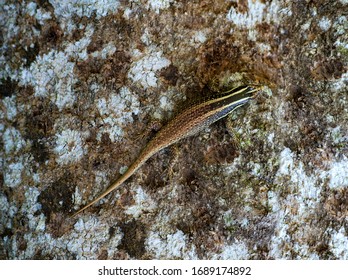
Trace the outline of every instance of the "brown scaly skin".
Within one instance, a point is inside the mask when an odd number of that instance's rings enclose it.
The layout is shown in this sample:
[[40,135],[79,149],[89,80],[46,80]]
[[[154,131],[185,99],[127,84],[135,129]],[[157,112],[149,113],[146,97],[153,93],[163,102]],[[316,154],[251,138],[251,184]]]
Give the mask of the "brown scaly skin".
[[72,215],[74,217],[98,201],[117,188],[130,177],[151,157],[159,151],[184,138],[192,135],[227,115],[253,98],[254,98],[258,90],[248,86],[241,86],[224,93],[224,95],[193,106],[185,110],[169,122],[165,127],[161,129],[151,141],[147,144],[138,157],[123,175],[106,189],[103,193]]

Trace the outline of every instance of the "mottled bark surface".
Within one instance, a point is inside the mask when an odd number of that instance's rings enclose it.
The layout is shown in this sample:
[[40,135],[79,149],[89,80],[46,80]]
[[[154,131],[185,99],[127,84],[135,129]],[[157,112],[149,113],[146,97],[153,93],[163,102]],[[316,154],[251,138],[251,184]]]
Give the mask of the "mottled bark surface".
[[[118,1],[77,0],[72,4],[56,0],[19,1],[3,0],[0,4],[0,111],[1,158],[0,221],[0,259],[342,259],[348,259],[348,118],[347,103],[348,73],[348,1],[295,1],[279,0],[189,1],[162,0]],[[265,85],[264,91],[253,102],[193,137],[188,138],[175,145],[175,149],[165,149],[151,159],[119,189],[74,219],[68,217],[101,192],[129,166],[152,135],[151,123],[156,120],[164,124],[183,106],[202,96],[240,83]]]

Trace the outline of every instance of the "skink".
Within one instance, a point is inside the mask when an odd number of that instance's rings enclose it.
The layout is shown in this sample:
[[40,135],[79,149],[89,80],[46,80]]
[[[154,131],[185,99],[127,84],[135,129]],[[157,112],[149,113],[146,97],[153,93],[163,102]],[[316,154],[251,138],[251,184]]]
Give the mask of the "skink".
[[151,157],[159,151],[184,138],[195,134],[211,124],[224,117],[256,96],[259,89],[246,86],[239,86],[221,94],[221,96],[215,98],[195,105],[185,110],[174,118],[156,134],[154,138],[149,141],[138,157],[122,176],[112,184],[102,193],[96,198],[75,213],[72,217],[77,215],[98,201],[117,188],[130,177]]

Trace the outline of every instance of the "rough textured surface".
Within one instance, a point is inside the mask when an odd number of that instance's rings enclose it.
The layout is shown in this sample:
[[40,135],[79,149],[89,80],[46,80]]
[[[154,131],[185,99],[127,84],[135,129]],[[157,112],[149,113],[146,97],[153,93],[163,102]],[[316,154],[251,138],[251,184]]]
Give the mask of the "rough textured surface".
[[[51,0],[22,1],[0,0],[0,116],[1,120],[0,259],[259,259],[348,259],[348,94],[348,1],[264,0],[204,1],[142,0],[137,1],[79,0],[71,2]],[[157,119],[164,124],[183,103],[188,103],[201,95],[230,85],[238,79],[246,83],[265,85],[265,91],[253,103],[195,136],[182,141],[173,149],[166,149],[155,156],[120,189],[75,219],[68,216],[103,190],[128,167],[151,135],[151,122]]]

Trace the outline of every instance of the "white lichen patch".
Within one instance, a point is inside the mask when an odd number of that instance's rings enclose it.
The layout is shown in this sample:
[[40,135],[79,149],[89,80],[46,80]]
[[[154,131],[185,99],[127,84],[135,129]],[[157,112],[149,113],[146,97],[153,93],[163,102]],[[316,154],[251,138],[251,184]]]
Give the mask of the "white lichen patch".
[[123,13],[123,17],[127,20],[129,20],[131,15],[132,15],[133,11],[133,10],[129,8],[125,8]]
[[337,126],[333,128],[328,128],[329,133],[328,135],[333,142],[333,143],[338,144],[342,144],[348,142],[348,134],[345,133],[342,129],[340,125]]
[[52,17],[50,12],[46,12],[42,9],[37,7],[37,4],[34,2],[29,2],[26,7],[26,11],[30,16],[34,16],[38,21],[41,25],[44,25],[45,21],[49,19]]
[[71,234],[57,238],[53,238],[49,233],[37,232],[31,232],[24,235],[27,245],[25,251],[19,251],[15,238],[11,240],[7,239],[6,242],[12,242],[12,253],[16,253],[15,257],[21,259],[32,259],[39,249],[43,255],[63,256],[63,258],[67,258],[67,256],[73,257],[79,260],[90,259],[96,259],[100,253],[100,244],[107,242],[111,245],[114,245],[108,248],[108,253],[111,257],[117,251],[117,247],[120,243],[123,235],[119,233],[119,229],[116,230],[116,234],[110,237],[109,232],[109,226],[105,223],[100,222],[97,218],[89,217],[86,221],[79,219],[75,224]]
[[16,203],[10,203],[7,198],[4,194],[0,193],[0,214],[1,212],[0,219],[0,234],[4,234],[3,233],[6,228],[11,230],[13,223],[13,218],[17,211],[18,210],[15,204]]
[[260,52],[266,54],[270,53],[271,49],[271,46],[269,44],[263,43],[258,43],[257,46]]
[[133,205],[128,207],[125,211],[128,215],[130,215],[136,219],[145,211],[150,212],[157,207],[156,206],[155,202],[151,199],[149,195],[146,194],[142,188],[138,187],[136,190],[135,198],[134,196],[135,204]]
[[171,259],[175,258],[186,259],[196,259],[197,257],[195,251],[195,247],[187,245],[187,238],[182,231],[179,230],[172,234],[167,234],[164,238],[160,236],[158,232],[150,232],[150,233],[146,241],[146,246],[147,250],[153,254],[155,259]]
[[136,50],[134,53],[133,62],[129,71],[128,76],[133,82],[139,82],[145,89],[151,87],[157,87],[157,82],[156,71],[157,71],[170,65],[170,61],[164,57],[161,51],[155,51],[150,48],[148,53],[144,55],[139,54]]
[[[109,183],[109,181],[106,175],[106,173],[98,170],[98,171],[95,172],[95,182],[96,186],[101,186],[108,185]],[[99,192],[99,190],[96,190],[96,192]]]
[[323,31],[325,32],[328,31],[331,26],[332,25],[331,20],[326,17],[324,17],[320,19],[318,25],[319,23],[319,26],[322,30]]
[[272,205],[273,211],[278,208],[278,212],[273,215],[275,220],[277,221],[274,235],[271,238],[269,246],[269,255],[271,258],[278,259],[289,258],[290,254],[287,250],[283,250],[285,244],[289,244],[291,240],[290,234],[288,232],[290,226],[286,223],[286,219],[288,215],[288,211],[280,210],[281,206],[278,202],[279,197],[278,197],[273,193],[269,194],[270,201],[273,199],[274,204]]
[[223,218],[225,225],[225,227],[228,228],[233,226],[237,223],[234,221],[234,217],[231,209],[227,211],[223,214]]
[[[348,26],[348,20],[346,16],[342,15],[338,17],[333,21],[332,26],[334,33],[334,34],[339,36],[338,38],[340,38],[337,40],[343,39],[345,42],[347,38],[346,30],[347,32]],[[338,35],[343,35],[342,37],[340,36]]]
[[68,43],[64,51],[65,54],[70,58],[72,58],[78,60],[86,60],[88,57],[87,52],[87,48],[91,41],[91,38],[94,32],[94,27],[91,25],[87,25],[84,29],[84,35],[86,35],[79,40],[75,42]]
[[206,43],[207,37],[207,32],[206,32],[203,30],[197,30],[199,31],[194,31],[193,34],[191,41],[191,44],[195,46],[199,46],[199,45],[204,43],[205,41]]
[[51,92],[58,94],[58,92],[63,92],[60,97],[56,96],[51,96],[51,98],[62,99],[59,103],[63,102],[62,106],[65,103],[74,102],[72,91],[73,73],[74,63],[69,62],[69,57],[65,53],[54,50],[40,57],[33,63],[28,71],[22,71],[22,84],[30,84],[34,86],[34,92],[35,96],[45,97]]
[[37,57],[35,61],[31,64],[30,68],[21,68],[19,76],[19,85],[32,85],[34,88],[34,95],[38,97],[49,97],[56,106],[61,110],[67,107],[71,107],[76,101],[76,94],[73,89],[73,86],[77,81],[74,74],[75,63],[70,60],[83,60],[87,58],[87,53],[86,49],[90,42],[90,38],[93,33],[93,28],[89,27],[86,27],[85,36],[78,41],[68,44],[64,51],[59,51],[53,50],[47,53]]
[[144,44],[148,46],[149,45],[151,44],[150,33],[149,35],[149,30],[146,28],[144,31],[142,37],[141,35],[141,40]]
[[[195,245],[190,243],[188,237],[181,230],[173,229],[171,226],[172,224],[177,222],[178,216],[181,212],[185,210],[184,207],[172,207],[170,211],[160,212],[158,216],[154,221],[155,221],[151,226],[151,230],[148,235],[145,242],[146,250],[153,255],[153,258],[158,259],[198,259],[197,255]],[[171,197],[177,193],[177,190],[173,190],[167,195]],[[177,197],[173,198],[176,199]]]
[[169,8],[170,6],[174,1],[175,0],[148,0],[147,7],[156,12],[157,14],[162,10]]
[[227,20],[231,21],[232,22],[238,26],[241,26],[249,28],[253,27],[257,24],[262,22],[264,11],[267,5],[259,1],[256,1],[248,0],[248,11],[245,13],[241,13],[238,11],[232,6],[227,15]]
[[12,127],[10,127],[5,129],[4,133],[2,135],[2,139],[5,153],[9,155],[9,154],[14,152],[16,153],[20,151],[26,144],[25,140],[22,137],[19,131]]
[[[24,192],[25,201],[20,207],[19,211],[20,211],[22,216],[26,218],[28,229],[33,232],[43,232],[45,229],[45,216],[42,214],[38,215],[34,214],[41,209],[41,205],[37,201],[38,196],[40,193],[36,188],[30,187],[25,187]],[[4,185],[7,187],[15,187],[19,186],[22,182],[22,174],[32,175],[30,168],[24,168],[28,166],[28,163],[23,156],[17,159],[17,162],[11,163],[4,166]],[[8,228],[12,228],[12,223],[14,215],[19,212],[15,202],[9,202],[6,197],[0,195],[0,212],[2,213],[0,216],[0,232],[3,232],[4,227]],[[18,255],[16,252],[16,245],[15,241],[12,245],[13,251],[12,253],[17,257]],[[10,236],[4,239],[4,243],[10,242],[12,237]]]
[[289,187],[298,188],[298,193],[296,197],[297,201],[299,205],[300,214],[305,214],[306,211],[308,211],[308,207],[310,208],[314,208],[316,203],[319,201],[321,188],[316,182],[319,176],[308,176],[304,170],[304,167],[302,162],[295,163],[294,159],[294,155],[289,148],[285,148],[280,155],[280,162],[277,177],[290,176]]
[[6,166],[4,166],[4,182],[5,186],[12,188],[14,188],[18,186],[21,182],[22,178],[22,173],[24,170],[24,166],[22,162],[20,161],[12,163],[11,163]]
[[16,117],[17,113],[16,98],[17,97],[13,96],[11,97],[6,97],[2,99],[4,114],[7,119],[11,121],[12,120]]
[[[0,17],[0,25],[2,28],[2,34],[3,38],[8,40],[12,38],[18,34],[19,28],[17,25],[18,9],[16,5],[14,4],[5,4],[4,1],[1,1],[0,8],[0,12],[1,16]],[[1,46],[0,49],[2,48]]]
[[31,65],[30,69],[23,69],[22,74],[22,84],[31,84],[34,88],[34,96],[49,97],[57,105],[59,109],[63,109],[67,105],[73,105],[75,101],[75,96],[72,87],[74,80],[74,76],[73,71],[74,67],[74,63],[70,62],[68,57],[65,53],[53,51],[43,55],[42,57],[38,57],[36,61]]
[[292,11],[285,9],[281,9],[282,3],[284,1],[272,1],[266,4],[264,1],[252,0],[248,0],[247,4],[247,11],[244,13],[240,12],[232,6],[227,15],[227,20],[232,22],[238,27],[246,28],[250,29],[256,26],[257,24],[266,22],[270,24],[271,23],[279,23],[280,18],[283,16],[290,16]]
[[37,199],[40,194],[39,190],[37,188],[31,187],[27,187],[24,193],[24,195],[26,199],[24,203],[22,204],[21,211],[24,214],[29,214],[27,213],[33,214],[37,211],[41,209],[41,203],[40,205],[37,201]]
[[339,231],[334,231],[332,235],[331,234],[330,247],[330,251],[334,254],[336,258],[343,260],[347,260],[348,258],[348,252],[347,247],[348,249],[348,235],[344,227],[341,227]]
[[[0,79],[4,79],[10,76],[11,76],[12,69],[11,69],[6,60],[3,54],[1,54],[1,45],[0,48]],[[4,112],[0,112],[0,117],[2,117],[3,113]]]
[[56,161],[59,164],[67,164],[72,162],[76,162],[80,160],[86,152],[87,150],[84,143],[84,138],[79,131],[69,129],[65,129],[56,135],[56,144],[54,148],[54,151],[57,156]]
[[28,219],[28,225],[32,232],[43,232],[45,229],[45,219],[46,219],[43,213],[39,215],[34,215],[37,211],[41,210],[41,204],[37,202],[38,197],[40,193],[38,189],[33,187],[27,187],[24,194],[26,199],[22,206],[20,210]]
[[329,178],[329,187],[333,189],[340,188],[347,188],[348,186],[348,171],[347,173],[348,167],[348,160],[345,156],[344,159],[340,161],[338,161],[332,162],[328,171],[324,171],[321,173],[321,177],[324,178]]
[[[80,219],[75,223],[73,232],[70,236],[69,240],[67,240],[67,245],[68,251],[72,253],[77,255],[77,259],[87,259],[94,258],[100,249],[100,244],[108,241],[115,245],[112,251],[115,251],[121,240],[122,236],[121,234],[116,234],[109,240],[109,226],[98,219],[93,217],[89,217],[86,221]],[[59,242],[62,244],[63,242]]]
[[75,191],[73,195],[72,196],[72,201],[74,201],[74,205],[76,206],[75,210],[77,210],[79,208],[83,201],[83,196],[79,190],[79,188],[75,188]]
[[268,142],[272,145],[274,144],[274,139],[275,135],[274,132],[273,132],[269,134],[267,138]]
[[137,115],[139,112],[139,108],[140,104],[138,99],[136,95],[130,91],[127,87],[122,87],[117,93],[113,92],[108,98],[102,98],[98,99],[96,104],[103,121],[104,125],[98,132],[97,138],[100,142],[101,137],[103,133],[108,133],[111,141],[114,142],[120,140],[123,135],[123,127],[132,122],[133,120],[133,115]]
[[[275,192],[271,191],[268,194],[268,203],[274,212],[271,215],[273,220],[276,221],[275,234],[271,237],[270,252],[270,256],[276,258],[289,258],[291,254],[286,250],[286,246],[290,241],[290,226],[287,221],[289,221],[289,215],[291,215],[291,226],[303,224],[303,221],[310,218],[319,205],[321,192],[323,188],[318,171],[311,174],[306,173],[302,162],[297,160],[295,155],[289,148],[285,148],[280,154],[279,161],[279,167],[275,181],[280,187],[285,189],[289,194],[282,198]],[[313,253],[308,251],[308,244],[304,241],[298,242],[296,246],[292,247],[301,258],[309,258]],[[310,228],[305,224],[297,234],[303,236],[302,240],[306,239],[310,233]]]
[[116,51],[116,45],[115,47],[114,43],[110,42],[111,43],[106,44],[102,50],[98,51],[96,51],[92,53],[91,54],[92,57],[99,57],[103,59],[105,59],[109,56],[113,55]]
[[171,98],[167,95],[162,95],[160,98],[160,108],[165,111],[172,111],[174,106],[174,103],[173,103]]
[[[347,86],[348,80],[348,72],[346,72],[342,74],[340,78],[332,82],[331,83],[333,90],[337,91],[341,91],[339,90],[345,91]],[[348,49],[348,43],[347,45],[347,51]]]
[[231,260],[242,260],[249,259],[250,257],[250,253],[248,252],[248,248],[246,244],[242,241],[237,240],[231,245],[226,245],[222,247],[222,251],[218,254],[214,254],[211,259]]
[[305,22],[305,23],[301,25],[301,29],[304,33],[304,34],[306,37],[307,39],[307,33],[309,30],[311,26],[311,22]]
[[[294,154],[289,148],[285,148],[280,154],[279,161],[279,168],[276,174],[275,182],[288,193],[285,197],[280,197],[278,193],[273,191],[268,192],[268,202],[273,211],[270,215],[274,221],[276,221],[275,233],[271,240],[269,255],[274,258],[290,258],[295,251],[298,258],[304,258],[319,259],[318,254],[309,247],[306,241],[317,230],[309,224],[303,222],[309,219],[312,219],[319,207],[322,207],[320,203],[321,199],[321,193],[326,185],[332,188],[341,188],[348,187],[348,176],[346,171],[348,167],[348,161],[345,157],[339,161],[332,160],[332,162],[325,164],[326,170],[315,169],[309,174],[306,173],[302,162],[296,158]],[[293,237],[291,233],[294,227],[298,228],[296,231],[296,241],[291,241]],[[337,255],[343,255],[343,247],[337,246],[341,251]],[[338,239],[342,240],[342,238],[333,239],[333,243],[338,244]],[[291,251],[287,246],[288,242],[292,242]]]
[[290,174],[290,171],[293,169],[294,165],[293,154],[289,148],[286,148],[281,152],[280,157],[280,162],[278,171],[279,175]]
[[49,0],[54,9],[54,12],[57,18],[71,18],[75,15],[79,17],[89,17],[93,14],[95,14],[97,19],[105,16],[108,14],[112,14],[117,12],[120,3],[116,0],[79,0],[71,1]]

